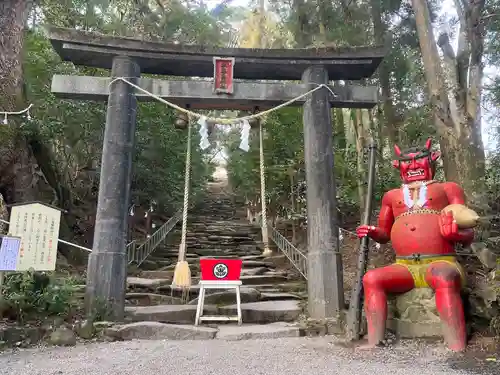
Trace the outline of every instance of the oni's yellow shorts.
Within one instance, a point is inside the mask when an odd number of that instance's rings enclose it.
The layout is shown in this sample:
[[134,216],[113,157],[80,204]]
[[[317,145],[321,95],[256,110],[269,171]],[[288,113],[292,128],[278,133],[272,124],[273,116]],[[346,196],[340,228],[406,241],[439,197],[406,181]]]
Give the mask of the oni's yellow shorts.
[[424,259],[417,260],[409,259],[396,259],[396,264],[400,265],[406,268],[411,274],[414,280],[415,288],[424,288],[429,287],[425,277],[427,270],[431,264],[444,262],[449,264],[457,269],[460,274],[462,283],[462,287],[465,286],[466,282],[465,272],[462,266],[459,264],[454,256],[443,256],[441,257],[435,257]]

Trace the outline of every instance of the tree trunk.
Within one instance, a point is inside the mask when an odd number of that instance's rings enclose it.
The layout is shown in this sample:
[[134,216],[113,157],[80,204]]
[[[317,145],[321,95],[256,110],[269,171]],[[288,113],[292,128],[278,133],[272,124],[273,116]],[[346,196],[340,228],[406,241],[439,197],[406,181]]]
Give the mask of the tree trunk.
[[356,137],[357,162],[358,188],[358,194],[360,205],[360,214],[362,217],[364,210],[364,204],[366,195],[365,182],[366,170],[364,160],[365,134],[365,123],[364,125],[362,110],[360,109],[353,109],[354,113],[354,126]]
[[[24,98],[22,69],[24,28],[27,10],[27,0],[2,0],[0,4],[0,91],[2,95],[0,99],[0,111],[18,111],[26,107],[26,102]],[[9,125],[2,128],[2,143],[0,147],[0,191],[8,203],[30,200],[34,200],[36,191],[33,181],[33,176],[36,169],[36,164],[25,138],[19,135],[18,129],[20,124],[19,116],[11,116],[7,118]]]
[[296,45],[300,48],[305,48],[311,44],[311,36],[308,28],[309,22],[309,18],[307,14],[307,8],[305,4],[304,0],[293,0],[293,6],[294,18],[295,18],[293,23],[295,27],[293,31],[293,34]]
[[[383,118],[385,123],[381,128],[383,132],[388,138],[391,144],[396,144],[398,141],[398,129],[395,114],[395,108],[392,100],[390,80],[390,70],[386,59],[382,61],[378,72],[382,95]],[[379,45],[384,45],[387,41],[387,27],[382,19],[381,6],[381,0],[371,0],[372,16],[374,31],[374,35],[375,43]]]
[[[38,198],[39,187],[43,180],[39,176],[38,166],[29,142],[18,130],[21,123],[19,116],[9,116],[8,120],[9,126],[3,126],[0,131],[2,139],[0,146],[0,218],[8,221],[8,213],[4,203],[15,203],[33,201]],[[24,0],[1,0],[0,5],[0,93],[0,111],[19,111],[26,107],[22,69],[23,53],[24,26],[26,22],[28,10],[28,2]],[[62,229],[68,229],[63,223]],[[42,174],[47,171],[42,170]]]
[[[335,148],[339,151],[344,152],[347,146],[346,133],[343,109],[341,108],[333,108],[334,130],[334,134]],[[338,86],[339,82],[334,80],[334,86]]]
[[[445,33],[440,34],[436,45],[433,29],[430,20],[428,4],[426,0],[412,0],[412,5],[415,13],[417,30],[431,105],[433,110],[435,126],[439,135],[445,175],[447,180],[459,183],[464,189],[468,197],[477,204],[484,189],[484,177],[485,163],[484,150],[481,138],[481,121],[479,107],[481,100],[481,81],[483,73],[482,62],[484,39],[484,26],[482,26],[481,17],[484,7],[484,0],[456,2],[460,23],[459,43],[456,55],[450,44],[449,36]],[[438,54],[438,43],[443,52],[443,62]]]

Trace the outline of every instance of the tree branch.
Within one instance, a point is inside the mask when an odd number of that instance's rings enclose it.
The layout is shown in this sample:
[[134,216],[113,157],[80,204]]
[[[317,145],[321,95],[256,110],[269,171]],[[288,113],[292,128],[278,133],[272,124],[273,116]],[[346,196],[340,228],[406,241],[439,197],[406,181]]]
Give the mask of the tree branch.
[[448,133],[449,127],[453,126],[453,121],[450,115],[450,105],[447,93],[441,61],[435,41],[434,34],[431,22],[427,1],[423,0],[412,0],[412,6],[415,13],[417,31],[423,62],[425,74],[431,102],[436,119],[436,126],[441,133]]
[[466,20],[465,13],[468,8],[468,4],[463,0],[454,0],[455,7],[461,24],[463,23],[463,26],[467,26],[466,25],[465,18]]
[[461,101],[462,99],[464,106],[466,99],[465,95],[467,87],[467,77],[469,66],[470,51],[467,30],[468,30],[467,23],[467,15],[469,11],[469,5],[466,0],[454,0],[459,18],[460,24],[458,38],[458,45],[456,61],[457,71],[457,83],[463,91]]
[[483,65],[482,60],[484,52],[484,45],[485,31],[484,24],[481,19],[485,8],[485,0],[471,0],[470,9],[467,21],[468,38],[470,42],[470,51],[469,84],[469,89],[467,95],[466,105],[467,113],[474,122],[478,120],[479,109],[481,98],[481,84],[483,76]]
[[462,113],[465,106],[465,89],[459,84],[457,60],[453,48],[450,43],[449,33],[445,32],[438,37],[437,42],[443,53],[444,66],[444,70],[446,73],[447,79],[451,93],[450,99],[450,115],[457,131],[461,130],[456,126],[460,123],[460,113]]
[[450,43],[450,39],[448,33],[444,32],[439,35],[437,42],[438,45],[441,49],[443,53],[444,62],[447,69],[447,74],[449,82],[453,89],[457,89],[456,88],[458,81],[457,73],[456,58],[453,48]]

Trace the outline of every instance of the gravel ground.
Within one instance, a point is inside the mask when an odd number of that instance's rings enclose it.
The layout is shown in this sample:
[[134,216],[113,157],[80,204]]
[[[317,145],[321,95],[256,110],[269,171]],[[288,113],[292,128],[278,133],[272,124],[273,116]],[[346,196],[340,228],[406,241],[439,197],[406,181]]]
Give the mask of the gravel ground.
[[333,375],[435,375],[500,374],[500,369],[495,362],[476,361],[455,356],[438,344],[400,343],[390,348],[378,349],[372,352],[358,351],[344,345],[330,337],[298,338],[238,341],[234,342],[220,340],[198,341],[133,341],[80,345],[69,348],[41,348],[10,351],[0,354],[0,374],[18,375],[109,375],[153,375],[158,374],[191,375],[195,374],[206,375],[314,375],[318,374]]

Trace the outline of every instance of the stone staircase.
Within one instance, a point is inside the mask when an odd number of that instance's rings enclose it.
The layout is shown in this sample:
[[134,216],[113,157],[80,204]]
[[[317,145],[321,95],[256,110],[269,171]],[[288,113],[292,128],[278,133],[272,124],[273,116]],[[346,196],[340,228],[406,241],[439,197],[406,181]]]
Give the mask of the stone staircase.
[[[209,184],[207,196],[191,210],[188,219],[187,246],[187,258],[192,274],[192,285],[186,298],[182,291],[171,286],[180,240],[180,225],[169,234],[165,246],[157,248],[133,275],[128,278],[126,317],[127,322],[140,322],[151,329],[151,321],[155,327],[161,323],[169,325],[181,324],[190,326],[194,323],[198,293],[199,269],[199,258],[207,257],[239,258],[243,260],[241,297],[242,301],[243,324],[261,324],[296,321],[302,313],[306,286],[298,273],[289,264],[286,257],[280,253],[264,259],[261,255],[262,251],[260,228],[248,223],[244,207],[238,207],[226,189],[225,180]],[[236,315],[235,291],[207,290],[204,315]],[[138,328],[142,324],[134,323]]]

